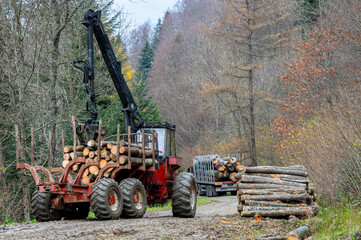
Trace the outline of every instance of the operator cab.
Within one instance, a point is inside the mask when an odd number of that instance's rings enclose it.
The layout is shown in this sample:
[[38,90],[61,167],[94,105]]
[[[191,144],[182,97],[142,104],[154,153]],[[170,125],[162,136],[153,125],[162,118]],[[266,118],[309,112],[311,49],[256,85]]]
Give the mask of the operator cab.
[[[145,122],[144,125],[143,129],[145,130],[145,133],[151,134],[153,129],[154,131],[158,141],[158,146],[159,154],[160,158],[165,158],[171,156],[176,156],[175,136],[175,132],[176,126],[167,122]],[[145,140],[146,147],[150,147],[151,148],[152,143],[151,138]],[[139,133],[142,130],[138,130]]]

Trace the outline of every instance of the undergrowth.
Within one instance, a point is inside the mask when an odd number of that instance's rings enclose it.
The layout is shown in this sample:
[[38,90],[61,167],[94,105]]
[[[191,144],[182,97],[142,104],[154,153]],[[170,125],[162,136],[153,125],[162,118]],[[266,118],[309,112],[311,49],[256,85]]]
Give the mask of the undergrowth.
[[322,203],[320,204],[319,211],[318,215],[310,220],[310,223],[313,228],[314,232],[313,239],[350,239],[354,239],[355,234],[361,231],[361,207],[356,204],[348,202],[341,202],[333,205]]

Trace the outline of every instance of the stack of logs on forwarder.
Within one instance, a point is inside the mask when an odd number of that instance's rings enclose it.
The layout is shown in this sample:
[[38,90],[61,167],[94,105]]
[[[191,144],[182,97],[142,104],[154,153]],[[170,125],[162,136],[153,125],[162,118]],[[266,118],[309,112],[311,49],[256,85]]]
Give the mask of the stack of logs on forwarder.
[[237,162],[236,158],[232,157],[228,157],[222,159],[216,158],[213,160],[214,172],[215,180],[218,181],[227,181],[231,180],[231,181],[235,182],[237,181],[236,176],[239,171],[245,167],[239,162]]
[[239,180],[237,184],[237,194],[239,201],[238,210],[241,214],[241,216],[248,217],[260,216],[261,217],[287,217],[291,215],[302,217],[315,215],[318,211],[318,207],[313,201],[315,200],[314,189],[310,182],[307,171],[304,166],[296,165],[298,166],[282,167],[263,166],[255,167],[246,167],[240,172],[236,176]]
[[[64,147],[63,152],[63,162],[62,166],[65,168],[67,164],[71,161],[76,157],[85,157],[85,163],[88,163],[92,161],[98,161],[98,155],[100,155],[99,162],[98,166],[91,166],[83,172],[82,181],[83,184],[87,184],[94,181],[98,175],[101,169],[105,167],[108,163],[115,163],[117,160],[117,141],[102,141],[100,148],[100,153],[98,153],[98,148],[97,144],[94,140],[90,140],[86,146],[76,146],[76,150],[75,152],[72,146],[68,146]],[[141,166],[143,163],[143,157],[142,146],[134,144],[131,144],[130,150],[131,154],[131,166],[134,167]],[[124,141],[120,141],[119,148],[119,164],[124,165],[128,164],[128,143]],[[149,148],[145,148],[145,161],[146,167],[151,167],[153,164],[153,151]],[[73,172],[77,174],[82,165],[81,163],[76,163],[72,168]],[[104,173],[104,177],[109,177],[114,168],[110,168]],[[157,160],[155,160],[155,164],[157,164]],[[157,158],[157,155],[154,156]]]

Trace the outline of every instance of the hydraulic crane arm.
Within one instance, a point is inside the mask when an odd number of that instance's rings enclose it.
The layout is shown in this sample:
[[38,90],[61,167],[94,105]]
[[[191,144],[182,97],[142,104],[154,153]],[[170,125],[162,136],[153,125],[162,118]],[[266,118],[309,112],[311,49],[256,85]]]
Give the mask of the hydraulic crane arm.
[[[92,119],[89,121],[96,121],[97,115],[95,94],[94,93],[94,40],[93,36],[95,36],[108,70],[116,89],[122,104],[122,109],[124,116],[126,131],[128,131],[128,126],[131,126],[131,132],[135,132],[144,125],[144,120],[138,111],[137,106],[121,71],[121,62],[117,60],[108,37],[104,30],[101,20],[101,10],[95,11],[90,9],[85,13],[83,22],[81,23],[87,27],[87,37],[88,61],[83,68],[84,76],[84,83],[87,82],[89,91],[89,98],[92,103],[92,108],[90,111]],[[73,63],[81,63],[80,61]]]

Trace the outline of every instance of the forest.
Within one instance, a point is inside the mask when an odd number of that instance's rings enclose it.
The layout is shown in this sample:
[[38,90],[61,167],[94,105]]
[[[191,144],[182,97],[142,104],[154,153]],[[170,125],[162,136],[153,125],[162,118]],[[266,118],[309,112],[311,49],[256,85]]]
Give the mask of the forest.
[[[71,116],[75,115],[79,122],[89,118],[81,73],[72,67],[72,61],[86,59],[86,31],[80,22],[87,9],[101,9],[103,22],[117,56],[122,64],[122,71],[143,117],[148,121],[168,121],[177,126],[177,155],[184,158],[184,169],[191,166],[193,156],[215,154],[244,153],[246,166],[267,165],[286,166],[300,164],[305,166],[310,174],[320,200],[332,204],[343,201],[360,203],[361,191],[361,0],[181,0],[164,14],[154,27],[149,21],[133,29],[121,4],[103,0],[55,0],[51,1],[33,0],[24,1],[2,0],[0,6],[0,224],[8,217],[17,221],[30,220],[30,198],[35,185],[29,172],[16,171],[15,124],[19,127],[20,159],[24,162],[30,162],[30,128],[35,130],[35,157],[37,164],[48,167],[50,148],[55,165],[62,165],[61,136],[64,132],[66,144],[72,144]],[[124,127],[122,106],[98,48],[95,52],[95,90],[99,113],[98,119],[114,134],[119,123]]]

